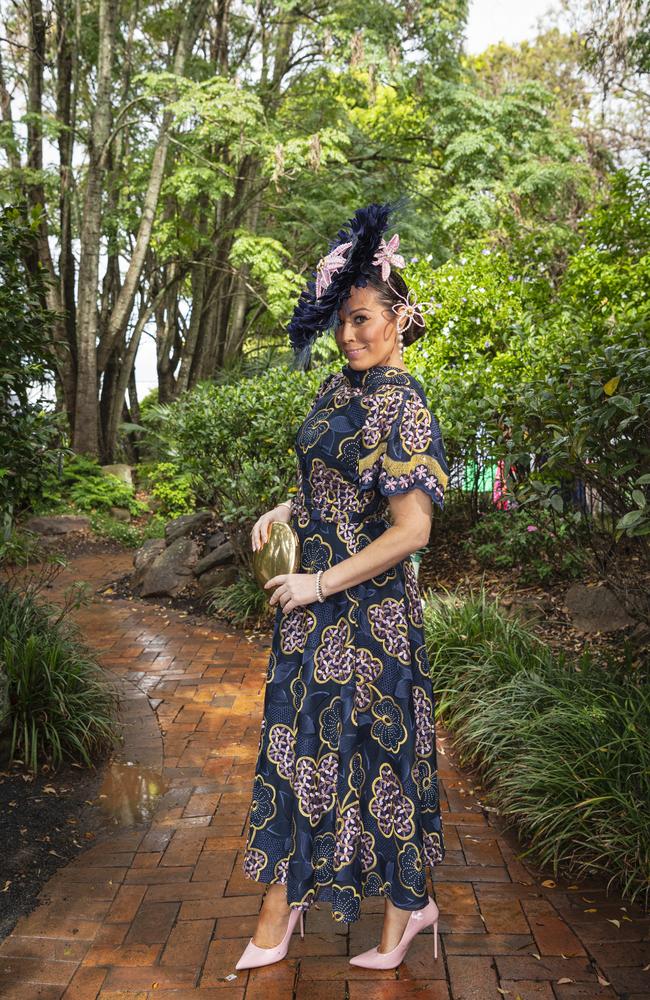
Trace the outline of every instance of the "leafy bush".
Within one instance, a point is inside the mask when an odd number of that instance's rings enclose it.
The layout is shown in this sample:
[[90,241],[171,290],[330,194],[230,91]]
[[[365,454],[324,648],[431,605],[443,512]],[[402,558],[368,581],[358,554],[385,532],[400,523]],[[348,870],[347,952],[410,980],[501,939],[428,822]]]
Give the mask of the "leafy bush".
[[475,765],[497,811],[516,826],[529,845],[523,854],[577,877],[596,871],[609,875],[631,899],[649,892],[650,815],[646,806],[650,796],[650,697],[647,662],[642,669],[632,667],[632,650],[624,645],[622,663],[598,662],[589,650],[575,663],[553,652],[516,619],[504,615],[483,589],[461,601],[456,594],[441,602],[430,591],[425,594],[425,639],[437,694],[437,712],[453,733],[462,764]]
[[276,366],[255,377],[224,385],[202,384],[173,404],[153,408],[148,422],[176,469],[190,477],[195,486],[197,505],[217,508],[221,515],[240,563],[251,565],[250,524],[264,511],[273,507],[296,487],[296,462],[294,439],[317,387],[328,370],[319,368],[309,373],[303,373]]
[[128,509],[131,514],[136,516],[148,512],[148,507],[136,498],[132,487],[114,475],[104,473],[98,461],[90,456],[69,453],[62,465],[60,474],[49,477],[44,489],[44,497],[48,503],[48,509],[72,506],[83,511],[105,511],[114,506]]
[[255,579],[247,573],[243,573],[234,583],[224,587],[218,587],[208,594],[209,598],[208,604],[209,610],[217,615],[224,617],[235,626],[242,627],[246,626],[252,621],[256,623],[264,621],[268,624],[268,620],[276,609],[269,606],[269,593],[260,588]]
[[[572,486],[576,481],[583,484],[587,511],[590,497],[594,517],[584,520],[589,530],[578,537],[596,572],[606,577],[632,615],[647,619],[650,610],[645,579],[650,563],[650,400],[650,350],[631,333],[629,340],[589,352],[589,345],[572,351],[569,360],[543,378],[522,386],[511,406],[512,433],[508,446],[513,461],[533,452],[542,459],[534,473],[519,486],[516,497],[529,506],[538,505],[572,517]],[[574,538],[569,532],[565,540],[575,548]]]
[[135,498],[132,487],[122,481],[117,477],[111,474],[105,474],[99,478],[95,477],[89,478],[84,482],[75,484],[70,491],[70,499],[76,508],[86,511],[108,509],[115,507],[125,508],[133,515],[145,513],[149,510],[146,505]]
[[[538,511],[534,513],[516,510],[496,511],[484,515],[462,542],[463,551],[474,556],[482,565],[502,569],[518,569],[518,579],[524,583],[547,582],[554,578],[574,578],[580,576],[585,562],[580,545],[586,533],[584,522],[577,513],[563,520],[552,511]],[[573,541],[572,548],[566,546],[570,536]]]
[[185,472],[180,472],[172,462],[159,462],[146,470],[146,479],[147,487],[152,497],[159,502],[158,512],[161,516],[172,519],[195,510],[194,490],[191,476]]
[[11,744],[10,758],[20,757],[35,772],[40,760],[46,760],[56,767],[66,758],[83,761],[93,767],[92,758],[111,747],[116,737],[115,714],[118,698],[90,652],[79,639],[77,629],[60,609],[38,601],[30,591],[20,594],[2,583],[0,587],[0,660],[9,682]]
[[90,515],[90,522],[92,529],[97,536],[110,539],[128,548],[139,548],[147,539],[164,537],[165,521],[164,517],[155,516],[149,519],[142,525],[120,521],[102,511],[93,511]]

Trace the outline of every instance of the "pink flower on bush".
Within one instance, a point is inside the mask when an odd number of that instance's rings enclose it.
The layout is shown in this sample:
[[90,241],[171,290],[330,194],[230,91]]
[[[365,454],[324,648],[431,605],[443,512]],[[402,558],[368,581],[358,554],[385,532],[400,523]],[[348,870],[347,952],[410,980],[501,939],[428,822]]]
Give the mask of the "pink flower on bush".
[[535,525],[528,525],[526,530],[529,532],[533,532],[538,530],[537,526]]

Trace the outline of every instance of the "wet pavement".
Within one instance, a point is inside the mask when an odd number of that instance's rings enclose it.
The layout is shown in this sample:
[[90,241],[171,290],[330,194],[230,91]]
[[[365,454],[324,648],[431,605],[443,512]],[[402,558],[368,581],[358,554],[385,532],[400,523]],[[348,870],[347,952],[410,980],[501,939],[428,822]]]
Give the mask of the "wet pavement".
[[[438,728],[441,793],[447,855],[428,888],[440,907],[438,961],[434,961],[431,929],[416,936],[403,963],[396,970],[374,971],[349,966],[349,957],[379,942],[384,903],[377,898],[363,900],[361,920],[349,926],[333,921],[327,903],[309,910],[304,941],[295,933],[286,959],[265,968],[236,972],[234,966],[254,930],[265,887],[244,877],[242,868],[270,637],[263,642],[236,630],[187,623],[183,615],[148,603],[97,598],[73,615],[122,692],[123,743],[106,772],[99,802],[113,825],[100,840],[53,876],[42,890],[39,904],[0,945],[0,997],[10,1000],[123,1000],[190,1000],[360,1000],[370,995],[377,1000],[569,1000],[591,998],[647,1000],[650,990],[650,918],[605,889],[604,880],[561,881],[520,862],[515,837],[500,831],[493,815],[482,807],[471,781],[455,764],[449,734]],[[130,569],[131,554],[76,558],[57,585],[86,579],[95,590]]]

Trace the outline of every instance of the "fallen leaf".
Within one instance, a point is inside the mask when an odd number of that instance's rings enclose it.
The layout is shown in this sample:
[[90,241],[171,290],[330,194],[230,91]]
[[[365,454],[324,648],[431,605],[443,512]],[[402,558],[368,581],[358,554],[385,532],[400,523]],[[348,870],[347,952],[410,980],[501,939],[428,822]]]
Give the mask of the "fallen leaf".
[[556,883],[555,881],[551,879],[546,879],[548,880],[544,880],[541,884],[545,887],[550,888],[554,888],[556,887]]
[[541,961],[541,956],[537,953],[531,953],[533,957],[537,958],[536,959]]
[[595,913],[597,912],[597,908],[588,908],[583,910],[586,913]]
[[607,918],[608,922],[610,922],[614,924],[617,928],[620,928],[621,924],[620,920],[612,918]]
[[558,980],[557,983],[559,985],[569,984],[575,982],[573,979],[567,977],[563,977]]
[[610,985],[610,984],[602,975],[598,974],[597,975],[598,982],[601,986],[606,987]]
[[511,991],[496,987],[497,991],[501,994],[505,996],[506,995],[510,995]]

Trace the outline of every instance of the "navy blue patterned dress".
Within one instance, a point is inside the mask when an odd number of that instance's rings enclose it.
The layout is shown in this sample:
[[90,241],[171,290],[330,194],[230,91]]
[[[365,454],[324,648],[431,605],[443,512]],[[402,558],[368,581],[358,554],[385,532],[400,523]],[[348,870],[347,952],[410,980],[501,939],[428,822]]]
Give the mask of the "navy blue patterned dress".
[[[424,643],[422,603],[410,556],[372,579],[284,614],[278,604],[266,681],[264,705],[243,871],[252,880],[287,884],[287,902],[309,906],[316,898],[331,902],[334,919],[349,922],[359,919],[361,897],[384,895],[399,909],[420,909],[427,904],[426,869],[443,862],[445,851],[439,803],[432,682]],[[301,540],[301,573],[328,568],[366,547],[390,526],[388,497],[416,488],[424,490],[441,509],[449,474],[441,432],[418,380],[404,369],[378,365],[359,373],[347,365],[326,377],[294,441],[298,459],[297,492],[292,501],[292,523]]]

